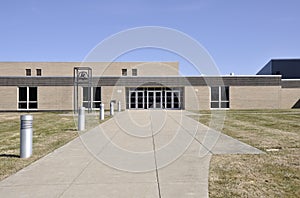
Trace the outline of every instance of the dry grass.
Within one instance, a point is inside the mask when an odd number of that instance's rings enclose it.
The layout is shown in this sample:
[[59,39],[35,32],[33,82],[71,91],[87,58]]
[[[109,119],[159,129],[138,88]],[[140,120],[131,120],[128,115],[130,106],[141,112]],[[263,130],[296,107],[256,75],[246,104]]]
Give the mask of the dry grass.
[[[240,111],[233,111],[231,110],[226,112],[226,118],[222,132],[241,141],[245,142],[266,152],[266,154],[258,155],[214,155],[211,161],[210,171],[209,188],[210,197],[300,197],[300,110],[262,110]],[[201,112],[201,116],[197,118],[201,123],[208,125],[212,116],[210,111]],[[270,151],[270,149],[278,149],[278,151]]]
[[[0,180],[5,178],[30,164],[31,163],[60,147],[78,136],[76,121],[72,115],[73,114],[45,113],[32,113],[34,118],[33,125],[33,156],[27,159],[19,159],[20,137],[20,113],[1,113],[0,116]],[[90,116],[87,120],[87,127],[88,129],[100,123],[97,116]]]

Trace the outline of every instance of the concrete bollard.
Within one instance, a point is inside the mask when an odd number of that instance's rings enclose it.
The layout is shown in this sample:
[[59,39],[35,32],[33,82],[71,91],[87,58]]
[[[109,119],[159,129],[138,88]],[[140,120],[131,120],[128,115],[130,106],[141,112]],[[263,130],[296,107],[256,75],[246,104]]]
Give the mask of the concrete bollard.
[[33,129],[32,131],[33,116],[31,115],[21,115],[20,118],[21,123],[20,124],[20,158],[29,158],[32,154],[32,147]]
[[118,101],[118,112],[121,112],[121,103],[122,102]]
[[100,120],[104,120],[104,104],[100,104]]
[[78,117],[78,131],[82,131],[85,130],[85,107],[81,107],[79,108]]
[[113,116],[114,114],[114,102],[110,102],[110,115]]

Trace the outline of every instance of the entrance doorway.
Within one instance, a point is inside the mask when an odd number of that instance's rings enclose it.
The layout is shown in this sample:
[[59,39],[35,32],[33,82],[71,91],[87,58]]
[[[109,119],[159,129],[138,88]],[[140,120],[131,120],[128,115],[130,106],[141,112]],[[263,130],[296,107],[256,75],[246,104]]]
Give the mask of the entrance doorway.
[[147,94],[148,98],[147,96],[147,107],[148,109],[152,108],[157,109],[155,108],[161,109],[162,107],[162,91],[148,91]]
[[130,91],[130,95],[129,100],[130,108],[135,109],[144,109],[144,91]]
[[180,109],[180,91],[176,91],[172,90],[173,91],[166,91],[165,94],[165,108],[168,109]]
[[126,90],[126,108],[129,109],[180,109],[184,108],[183,102],[184,100],[183,96],[184,96],[183,88],[177,87],[127,87]]

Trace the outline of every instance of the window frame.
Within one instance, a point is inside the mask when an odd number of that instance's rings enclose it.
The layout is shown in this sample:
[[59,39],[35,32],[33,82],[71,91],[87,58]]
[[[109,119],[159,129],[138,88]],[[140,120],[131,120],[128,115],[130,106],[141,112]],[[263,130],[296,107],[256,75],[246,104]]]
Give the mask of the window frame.
[[123,68],[122,71],[121,75],[124,76],[128,76],[128,72],[126,68]]
[[[21,87],[18,87],[17,98],[17,110],[22,111],[26,111],[30,110],[31,111],[38,110],[38,87],[23,86],[19,86]],[[26,100],[20,100],[20,88],[26,88]],[[32,93],[32,89],[36,88],[36,95],[34,97],[37,99],[35,100],[30,100],[31,96],[30,93]],[[26,108],[20,108],[20,104],[26,104]],[[36,107],[32,108],[31,106],[32,104],[36,104]]]
[[32,74],[31,69],[25,69],[25,75],[28,76],[32,76]]
[[36,76],[42,76],[42,69],[36,69]]
[[[83,104],[86,103],[88,104],[89,101],[90,100],[84,100],[85,97],[84,96],[84,89],[86,88],[90,88],[91,103],[90,104],[91,107],[90,108],[96,110],[94,109],[99,109],[100,107],[101,101],[102,103],[101,99],[102,93],[101,95],[101,90],[102,90],[100,86],[94,86],[96,87],[90,86],[92,87],[84,86],[82,88],[82,92],[81,97],[82,95],[81,101],[82,101],[81,103],[83,107],[88,108],[89,108],[89,104],[88,106],[87,104],[87,106]],[[97,93],[97,88],[100,89],[99,92],[99,96],[100,100],[95,100],[95,96],[94,94],[95,90]],[[99,107],[96,106],[99,105]],[[88,99],[88,95],[87,98]]]
[[[228,86],[211,86],[210,89],[210,109],[230,109],[230,87]],[[214,88],[218,88],[218,100],[212,100],[212,89]],[[213,103],[218,104],[218,107],[211,107],[214,105],[212,105]],[[222,96],[224,96],[222,93],[225,93],[225,96],[226,98],[228,98],[224,100]],[[225,106],[227,107],[222,107],[223,104],[229,104]]]
[[134,68],[132,70],[132,76],[137,76],[138,74],[137,70],[138,69]]

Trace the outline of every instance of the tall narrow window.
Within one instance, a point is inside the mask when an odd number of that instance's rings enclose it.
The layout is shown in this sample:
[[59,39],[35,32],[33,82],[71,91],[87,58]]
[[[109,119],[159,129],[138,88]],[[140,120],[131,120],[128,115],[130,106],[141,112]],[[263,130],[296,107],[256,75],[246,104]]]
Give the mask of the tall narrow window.
[[36,75],[38,76],[42,76],[42,70],[40,69],[36,69]]
[[229,108],[229,87],[227,86],[218,86],[214,87],[211,87],[211,108]]
[[82,106],[86,108],[96,108],[96,109],[100,108],[101,98],[101,87],[90,87],[92,88],[87,87],[83,87],[83,95]]
[[93,108],[100,108],[101,98],[101,87],[93,87],[93,98],[92,105],[93,103]]
[[18,108],[21,109],[37,109],[38,107],[38,99],[37,95],[38,95],[37,91],[37,87],[19,87],[19,95]]
[[132,69],[132,76],[137,76],[137,69]]
[[31,69],[27,69],[25,70],[26,72],[26,76],[31,76]]
[[122,69],[122,76],[127,76],[127,69]]
[[90,91],[89,87],[83,87],[83,93],[82,91],[83,95],[83,97],[82,104],[83,102],[82,106],[86,108],[90,108],[91,106],[90,107],[91,103],[90,105],[91,99],[91,89]]

